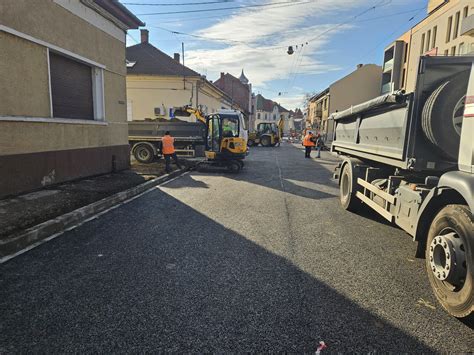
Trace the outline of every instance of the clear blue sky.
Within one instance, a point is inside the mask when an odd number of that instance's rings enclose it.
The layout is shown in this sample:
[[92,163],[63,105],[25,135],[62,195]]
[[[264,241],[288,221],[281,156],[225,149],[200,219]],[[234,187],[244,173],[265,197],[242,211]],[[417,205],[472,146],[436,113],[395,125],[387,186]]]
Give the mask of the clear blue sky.
[[[150,32],[150,42],[159,49],[172,56],[174,52],[181,52],[181,42],[185,44],[186,65],[207,76],[209,80],[216,80],[222,71],[238,76],[243,68],[255,91],[282,104],[290,109],[300,106],[305,93],[321,91],[333,82],[353,71],[358,63],[370,63],[381,64],[384,47],[426,16],[427,0],[120,0],[145,23]],[[139,31],[130,31],[126,45],[134,45],[140,38]],[[285,52],[291,44],[296,52],[290,56]],[[152,15],[152,13],[177,12],[190,11],[189,13],[161,14]],[[172,30],[186,34],[171,33]],[[216,11],[220,8],[235,8]],[[141,4],[158,4],[156,6]]]

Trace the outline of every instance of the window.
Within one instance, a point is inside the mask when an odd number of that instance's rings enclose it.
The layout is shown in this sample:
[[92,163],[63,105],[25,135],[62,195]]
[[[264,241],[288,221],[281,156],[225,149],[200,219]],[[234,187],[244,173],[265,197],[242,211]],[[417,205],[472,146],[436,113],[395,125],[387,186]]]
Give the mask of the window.
[[261,114],[259,113],[257,113],[257,119],[260,119],[261,118]]
[[453,46],[451,49],[451,56],[455,56],[456,54],[456,46]]
[[468,15],[468,6],[466,6],[465,8],[464,6],[463,13],[463,18],[466,18]]
[[447,48],[444,52],[444,56],[448,56],[449,55],[449,51]]
[[404,68],[402,72],[401,88],[404,88],[405,84],[406,69]]
[[431,31],[430,29],[427,33],[426,39],[426,43],[425,52],[427,52],[431,49],[430,46],[431,35]]
[[93,120],[104,120],[104,113],[103,73],[102,69],[90,66],[53,52],[49,52],[49,65],[51,88],[52,117],[63,118]]
[[453,33],[453,39],[456,39],[458,37],[459,29],[460,16],[460,12],[458,11],[455,16],[454,30]]
[[437,27],[436,25],[433,29],[433,33],[432,42],[431,48],[436,48],[436,43],[437,31]]
[[324,99],[323,104],[324,110],[328,109],[327,108],[327,99]]
[[465,43],[463,42],[459,44],[458,54],[461,55],[465,54]]
[[267,113],[265,113],[265,120],[267,120],[268,116],[267,117]]
[[425,40],[425,35],[423,32],[421,40],[420,54],[421,56],[424,52]]
[[92,82],[92,72],[91,67],[57,54],[51,52],[49,55],[51,87],[51,95],[53,111],[53,116],[60,118],[86,119],[93,120],[94,116]]
[[239,122],[237,118],[233,117],[226,117],[224,116],[222,120],[222,131],[223,137],[238,137],[239,135]]
[[408,43],[405,43],[404,56],[404,63],[406,63],[408,58],[408,53],[409,47]]
[[452,25],[452,17],[451,15],[448,19],[447,29],[446,36],[446,43],[448,43],[450,41]]

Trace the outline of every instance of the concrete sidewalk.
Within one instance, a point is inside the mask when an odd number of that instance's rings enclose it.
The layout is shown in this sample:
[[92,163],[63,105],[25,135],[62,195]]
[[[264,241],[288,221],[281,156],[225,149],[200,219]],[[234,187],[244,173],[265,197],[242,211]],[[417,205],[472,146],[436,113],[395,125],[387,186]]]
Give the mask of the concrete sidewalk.
[[100,212],[136,195],[167,179],[178,175],[186,170],[175,171],[169,175],[165,173],[164,161],[158,161],[151,164],[142,164],[132,161],[131,170],[72,181],[44,188],[40,190],[9,198],[0,200],[0,262],[7,257],[53,234],[61,232],[75,224],[79,223],[94,214]]

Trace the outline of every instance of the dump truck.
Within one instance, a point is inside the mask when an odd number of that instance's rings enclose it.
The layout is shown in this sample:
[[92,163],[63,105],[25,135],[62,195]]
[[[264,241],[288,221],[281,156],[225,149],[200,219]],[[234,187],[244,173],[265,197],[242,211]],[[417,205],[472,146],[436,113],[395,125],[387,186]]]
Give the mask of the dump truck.
[[170,131],[175,140],[175,147],[178,155],[195,157],[204,156],[205,146],[206,127],[202,123],[198,122],[193,123],[189,122],[170,122],[172,121],[163,122],[155,120],[147,121],[132,121],[128,122],[128,128],[129,136],[128,138],[132,153],[136,160],[142,163],[150,163],[157,157],[161,157],[161,140],[166,131]]
[[415,89],[412,93],[398,92],[387,94],[333,115],[335,130],[331,150],[342,158],[334,173],[340,188],[340,201],[343,208],[355,212],[368,207],[374,210],[384,218],[407,232],[417,243],[417,256],[425,258],[426,272],[435,296],[444,309],[455,317],[472,319],[474,315],[474,102],[474,57],[421,57]]

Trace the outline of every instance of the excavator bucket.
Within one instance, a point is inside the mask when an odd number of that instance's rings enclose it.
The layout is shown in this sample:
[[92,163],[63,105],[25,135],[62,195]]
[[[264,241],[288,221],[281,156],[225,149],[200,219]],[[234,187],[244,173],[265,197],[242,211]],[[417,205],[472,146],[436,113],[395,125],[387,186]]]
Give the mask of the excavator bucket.
[[175,116],[190,117],[191,115],[191,113],[185,108],[187,107],[173,107],[173,111]]

